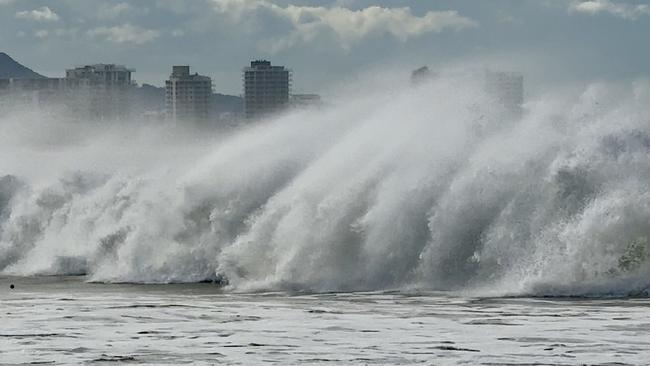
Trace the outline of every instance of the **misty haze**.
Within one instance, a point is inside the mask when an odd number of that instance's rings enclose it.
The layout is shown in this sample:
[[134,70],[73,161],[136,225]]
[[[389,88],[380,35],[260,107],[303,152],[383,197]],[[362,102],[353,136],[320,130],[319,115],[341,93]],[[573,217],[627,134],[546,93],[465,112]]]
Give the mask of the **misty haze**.
[[650,47],[650,2],[631,0],[484,1],[298,0],[96,0],[84,1],[0,0],[0,312],[0,365],[50,364],[347,365],[585,365],[640,365],[650,363],[648,312],[650,292]]

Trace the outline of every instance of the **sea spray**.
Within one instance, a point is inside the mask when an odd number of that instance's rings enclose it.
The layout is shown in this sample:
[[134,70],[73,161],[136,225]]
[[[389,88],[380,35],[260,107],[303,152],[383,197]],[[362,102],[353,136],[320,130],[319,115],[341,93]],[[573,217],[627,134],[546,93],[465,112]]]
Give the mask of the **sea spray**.
[[[363,95],[346,96],[321,109],[294,111],[226,135],[209,138],[181,128],[178,139],[169,138],[168,126],[130,125],[112,128],[95,124],[76,125],[31,114],[14,114],[0,118],[2,146],[0,192],[0,270],[6,274],[86,274],[91,281],[168,283],[216,280],[237,291],[266,290],[341,291],[417,288],[468,291],[478,294],[641,294],[648,288],[650,261],[645,248],[650,232],[650,102],[647,83],[639,81],[630,86],[594,84],[572,98],[548,93],[529,101],[521,118],[503,114],[472,77],[442,75],[421,86],[385,85]],[[43,134],[42,129],[55,130],[59,125],[78,132],[64,138]]]

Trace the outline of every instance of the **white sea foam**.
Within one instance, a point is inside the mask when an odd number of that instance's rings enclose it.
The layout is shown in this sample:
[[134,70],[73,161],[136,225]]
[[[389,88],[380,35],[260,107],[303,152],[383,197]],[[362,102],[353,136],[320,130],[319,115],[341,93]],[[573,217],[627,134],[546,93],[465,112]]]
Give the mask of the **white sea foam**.
[[372,290],[413,287],[501,295],[535,294],[642,293],[650,286],[650,89],[647,81],[623,85],[592,84],[576,96],[548,93],[526,103],[523,118],[507,119],[471,77],[444,76],[419,87],[376,82],[370,92],[342,97],[323,109],[296,111],[220,137],[207,137],[179,128],[136,124],[113,126],[63,122],[35,113],[0,116],[0,175],[8,176],[0,180],[0,271],[10,275],[85,273],[94,281],[185,282],[226,278],[232,290],[287,289],[322,291]]

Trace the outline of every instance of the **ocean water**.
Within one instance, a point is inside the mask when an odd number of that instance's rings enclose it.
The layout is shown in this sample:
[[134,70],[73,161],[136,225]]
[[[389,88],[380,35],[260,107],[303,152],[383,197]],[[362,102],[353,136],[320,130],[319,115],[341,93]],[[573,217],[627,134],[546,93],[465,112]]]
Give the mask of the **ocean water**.
[[80,277],[46,277],[22,278],[2,277],[1,281],[0,312],[3,316],[0,331],[0,364],[93,365],[129,364],[152,365],[170,364],[225,365],[277,364],[282,365],[553,365],[650,365],[650,322],[648,318],[649,299],[525,298],[474,298],[455,294],[411,291],[306,294],[275,292],[247,294],[225,292],[213,284],[142,285],[85,283]]
[[2,282],[0,363],[54,362],[59,364],[129,362],[139,363],[342,364],[568,364],[647,363],[647,299],[650,292],[650,81],[588,84],[575,89],[559,89],[529,97],[520,116],[504,109],[471,73],[441,71],[440,76],[423,85],[411,86],[403,74],[383,73],[383,79],[355,80],[321,108],[297,110],[233,130],[207,131],[196,126],[139,121],[105,122],[67,120],[45,110],[15,110],[0,115],[0,274]]

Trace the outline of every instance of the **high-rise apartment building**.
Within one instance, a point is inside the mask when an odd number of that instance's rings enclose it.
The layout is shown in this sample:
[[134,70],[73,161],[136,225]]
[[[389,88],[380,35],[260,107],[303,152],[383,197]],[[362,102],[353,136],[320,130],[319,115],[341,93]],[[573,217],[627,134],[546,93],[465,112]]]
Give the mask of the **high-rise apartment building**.
[[0,79],[0,103],[5,107],[9,106],[22,108],[41,107],[58,103],[61,105],[65,102],[70,91],[75,89],[76,83],[65,78],[22,78]]
[[130,94],[133,84],[131,78],[132,70],[120,65],[108,64],[97,64],[84,66],[66,70],[66,77],[62,78],[27,78],[5,79],[0,80],[0,94],[4,95],[3,101],[24,107],[29,106],[39,107],[46,106],[61,108],[70,113],[70,117],[86,119],[125,119],[131,111]]
[[123,119],[129,116],[131,107],[130,102],[130,94],[133,84],[131,78],[132,74],[135,70],[129,69],[122,65],[108,64],[96,64],[82,66],[66,70],[67,85],[73,85],[74,97],[70,102],[70,108],[78,115],[87,115],[92,118],[105,119]]
[[182,120],[200,122],[206,122],[209,118],[211,98],[212,96],[212,85],[211,78],[197,74],[190,74],[190,66],[173,66],[169,80],[166,81],[166,97],[165,101],[166,111],[166,117],[171,120]]
[[488,71],[484,72],[485,91],[494,104],[508,114],[514,117],[519,117],[522,113],[522,106],[524,99],[524,82],[523,75],[515,72]]
[[244,93],[244,108],[246,118],[251,119],[259,118],[263,116],[283,110],[288,106],[291,80],[291,71],[283,66],[272,66],[270,62],[265,60],[251,61],[250,67],[246,67],[243,71]]
[[130,86],[132,73],[136,70],[129,69],[122,65],[108,64],[95,64],[93,65],[88,65],[66,70],[66,78],[71,79],[76,79],[85,80],[91,85],[114,86]]

